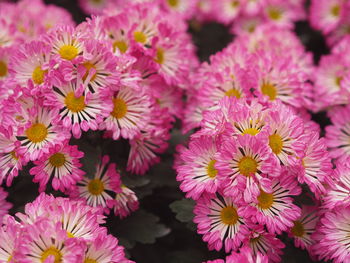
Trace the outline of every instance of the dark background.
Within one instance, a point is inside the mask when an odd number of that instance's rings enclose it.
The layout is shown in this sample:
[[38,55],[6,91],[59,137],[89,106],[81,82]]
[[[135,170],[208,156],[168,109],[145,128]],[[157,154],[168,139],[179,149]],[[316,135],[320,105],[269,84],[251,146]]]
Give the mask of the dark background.
[[[179,189],[175,179],[176,175],[172,168],[174,149],[177,144],[186,141],[186,136],[181,135],[178,129],[173,130],[169,150],[162,157],[162,162],[151,169],[147,176],[131,176],[127,185],[136,187],[136,192],[140,199],[141,210],[124,220],[120,220],[109,215],[107,225],[110,233],[114,234],[127,249],[128,255],[138,263],[194,263],[212,259],[225,258],[225,254],[207,250],[206,243],[202,241],[202,237],[196,233],[194,224],[182,222],[176,219],[179,215],[174,208],[168,207],[175,201],[185,197]],[[197,48],[197,55],[202,62],[208,60],[209,56],[222,49],[233,40],[234,36],[230,35],[227,27],[216,23],[207,23],[198,28],[190,28],[189,31]],[[84,135],[82,139],[73,143],[78,144],[80,150],[84,150],[87,162],[94,159],[96,147],[107,146],[100,151],[114,155],[113,159],[121,159],[125,162],[125,154],[128,150],[127,142],[123,141],[115,142],[110,141],[101,143],[101,133],[97,136],[90,133]],[[38,186],[31,182],[32,177],[28,175],[28,169],[26,169],[21,177],[15,179],[13,186],[7,189],[9,193],[9,201],[14,204],[11,214],[22,210],[25,203],[33,201],[38,193]],[[330,53],[320,32],[312,30],[307,21],[296,23],[295,31],[308,51],[314,53],[314,60],[316,65],[321,55]],[[305,251],[294,248],[292,241],[285,236],[281,236],[282,241],[288,246],[284,251],[283,262],[312,262]],[[70,12],[77,23],[84,21],[87,16],[83,13],[74,0],[46,0],[46,4],[55,4],[65,8]],[[325,113],[312,114],[314,120],[320,124],[322,128],[330,123]]]

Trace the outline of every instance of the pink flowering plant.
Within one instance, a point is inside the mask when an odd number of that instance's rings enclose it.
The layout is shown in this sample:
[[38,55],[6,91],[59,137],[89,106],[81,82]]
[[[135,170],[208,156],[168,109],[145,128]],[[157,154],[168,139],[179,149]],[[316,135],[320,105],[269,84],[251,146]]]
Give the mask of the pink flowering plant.
[[138,262],[201,263],[336,262],[350,262],[350,2],[346,0],[82,0],[73,1],[0,0],[0,262],[21,263],[127,263]]

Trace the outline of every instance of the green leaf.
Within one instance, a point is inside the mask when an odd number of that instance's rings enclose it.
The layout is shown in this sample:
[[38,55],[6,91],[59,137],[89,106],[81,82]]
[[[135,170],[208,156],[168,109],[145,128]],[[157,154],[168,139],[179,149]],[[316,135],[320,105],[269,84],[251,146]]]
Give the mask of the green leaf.
[[206,259],[203,258],[203,254],[200,250],[189,248],[189,249],[181,251],[174,251],[170,253],[169,254],[170,263],[196,263],[201,262]]
[[189,199],[184,199],[173,202],[170,206],[171,210],[176,214],[176,219],[177,219],[181,222],[192,222],[194,216],[193,211],[195,203],[193,200]]
[[127,240],[129,245],[131,245],[135,242],[146,244],[152,244],[156,242],[156,238],[162,237],[170,233],[170,229],[164,225],[159,223],[159,218],[156,216],[143,210],[139,210],[134,213],[124,220],[119,221],[114,228],[115,236]]

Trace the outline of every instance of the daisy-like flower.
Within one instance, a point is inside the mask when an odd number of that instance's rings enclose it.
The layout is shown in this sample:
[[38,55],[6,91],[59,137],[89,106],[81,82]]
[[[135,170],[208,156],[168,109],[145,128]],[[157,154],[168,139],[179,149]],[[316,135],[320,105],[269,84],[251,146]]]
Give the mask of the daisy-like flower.
[[339,180],[335,180],[330,186],[330,190],[329,188],[325,197],[324,196],[324,201],[323,205],[328,209],[332,209],[335,207],[348,207],[350,204],[350,197],[349,199],[350,191],[350,167],[349,163],[350,159],[349,157],[345,158],[342,158],[336,161],[336,169],[334,170],[335,176]]
[[44,153],[48,153],[50,147],[56,144],[61,144],[65,140],[69,138],[69,135],[66,131],[56,124],[53,124],[53,122],[57,116],[57,112],[41,106],[36,106],[34,109],[33,114],[24,126],[24,129],[17,135],[17,139],[21,142],[21,146],[19,150],[19,153],[24,155],[24,159],[33,161],[41,157]]
[[217,177],[218,171],[215,167],[216,157],[218,151],[217,147],[218,141],[213,138],[205,136],[197,137],[189,143],[189,149],[181,152],[179,158],[181,158],[180,165],[176,167],[177,173],[177,180],[181,183],[180,188],[182,191],[187,193],[186,197],[196,200],[201,196],[203,192],[214,193],[216,192],[219,186],[219,182]]
[[214,11],[219,14],[218,19],[222,22],[226,24],[227,24],[233,21],[239,14],[246,1],[244,0],[222,0],[224,1],[217,2],[215,6],[218,9]]
[[259,252],[255,255],[254,254],[250,247],[246,246],[240,249],[240,253],[233,253],[226,258],[226,263],[246,262],[253,263],[266,263],[270,262],[268,256],[264,255]]
[[102,98],[96,93],[92,93],[82,84],[77,79],[59,87],[54,87],[50,94],[47,95],[47,103],[50,105],[55,107],[60,110],[60,117],[63,127],[72,131],[72,133],[76,138],[80,138],[82,131],[94,130],[98,130],[98,125],[108,114],[112,108],[110,101]]
[[195,7],[197,1],[189,0],[191,1],[183,0],[161,0],[162,7],[171,12],[173,12],[180,16],[184,19],[190,19],[194,15]]
[[252,218],[252,220],[265,225],[270,233],[275,233],[280,234],[284,231],[293,226],[293,222],[300,216],[300,208],[293,204],[293,200],[292,196],[301,194],[301,189],[298,187],[297,182],[289,173],[284,173],[281,178],[272,180],[272,192],[267,192],[261,189],[260,192],[255,201],[252,202],[251,205],[246,207],[245,215]]
[[94,15],[98,15],[102,14],[104,10],[106,10],[109,5],[108,3],[113,1],[103,0],[79,0],[79,5],[85,13],[89,15],[93,14]]
[[51,51],[54,55],[58,55],[61,59],[66,60],[72,61],[74,59],[78,56],[82,54],[83,50],[83,42],[82,38],[83,36],[81,32],[77,32],[73,26],[59,26],[50,31],[48,34],[43,36],[43,37],[48,44],[52,46],[52,51]]
[[313,27],[324,32],[324,33],[328,33],[333,30],[337,27],[342,17],[345,10],[346,1],[340,0],[312,0],[310,8],[310,22]]
[[10,216],[9,216],[5,219],[4,219],[1,225],[0,230],[0,240],[3,242],[0,242],[0,262],[12,262],[11,260],[13,259],[15,252],[17,242],[18,244],[19,238],[20,228],[20,224],[16,222],[14,218]]
[[350,157],[350,106],[340,107],[334,108],[328,112],[330,118],[333,125],[326,127],[326,144],[328,147],[329,152],[331,157],[336,159],[343,156]]
[[81,158],[85,155],[83,152],[78,151],[77,146],[72,146],[65,143],[61,145],[56,145],[50,149],[48,154],[43,155],[38,161],[34,161],[35,167],[31,168],[30,173],[31,175],[35,175],[34,182],[40,182],[39,191],[41,192],[45,190],[47,184],[52,176],[52,185],[54,190],[59,190],[63,192],[66,189],[68,189],[78,181],[82,179],[82,178],[85,173],[79,169],[82,166],[79,160]]
[[39,41],[33,41],[23,45],[15,52],[11,58],[11,63],[10,67],[13,72],[13,76],[20,85],[25,86],[29,84],[36,86],[44,84],[49,83],[48,78],[48,65],[50,57],[51,48],[43,42]]
[[241,245],[243,239],[248,233],[248,229],[244,222],[242,215],[242,207],[239,207],[233,199],[229,197],[225,197],[218,194],[216,195],[203,194],[197,201],[194,211],[195,216],[194,221],[198,226],[198,233],[203,235],[203,241],[208,242],[208,246],[210,250],[216,249],[218,252],[224,245],[226,253],[236,249]]
[[146,94],[141,94],[137,91],[129,87],[122,87],[120,91],[116,92],[112,98],[113,108],[110,112],[109,116],[100,124],[100,129],[105,129],[113,132],[113,139],[118,140],[120,136],[126,139],[131,139],[135,137],[147,124],[149,122],[151,110],[150,97]]
[[4,181],[6,181],[6,185],[9,186],[12,184],[13,178],[18,176],[18,172],[27,164],[27,162],[23,157],[23,156],[18,153],[18,149],[12,149],[14,150],[8,152],[2,153],[0,153],[0,184]]
[[243,190],[244,198],[248,203],[250,201],[259,195],[261,186],[265,191],[269,190],[271,181],[264,175],[279,176],[280,167],[278,160],[269,149],[267,145],[253,136],[249,135],[239,136],[236,140],[231,140],[224,143],[220,151],[220,155],[215,166],[218,170],[218,175],[223,181],[225,195],[234,196]]
[[124,218],[131,214],[132,212],[137,210],[139,207],[139,202],[135,192],[126,186],[122,184],[121,187],[121,192],[116,194],[114,208],[114,214],[120,217],[120,218]]
[[319,217],[317,214],[317,207],[306,206],[302,206],[301,214],[300,218],[295,221],[294,220],[293,226],[289,231],[289,236],[294,238],[294,243],[296,247],[300,247],[300,248],[309,250],[310,252],[311,247],[315,242],[313,238],[311,237],[314,232],[315,232],[317,221],[318,223]]
[[338,208],[331,211],[326,212],[324,216],[320,220],[320,224],[317,228],[316,231],[312,237],[315,241],[315,243],[312,248],[312,251],[321,259],[327,260],[331,260],[335,263],[349,262],[350,258],[349,238],[350,228],[349,219],[350,221],[350,212],[348,208]]
[[78,262],[78,256],[82,254],[82,248],[76,242],[65,242],[68,238],[67,233],[59,227],[59,223],[55,224],[48,218],[44,219],[36,222],[35,224],[27,226],[25,231],[22,236],[22,240],[18,250],[19,252],[18,258],[21,258],[21,262],[25,263],[36,262]]
[[8,196],[8,193],[4,191],[2,187],[0,187],[0,208],[1,206],[0,213],[0,223],[2,222],[5,215],[8,214],[9,210],[12,206],[12,204],[6,201],[6,197]]
[[297,144],[296,143],[303,132],[303,123],[302,119],[298,117],[294,114],[292,110],[280,103],[273,103],[269,111],[266,122],[268,123],[269,127],[268,137],[269,139],[269,145],[272,151],[278,158],[283,165],[288,165],[289,161],[289,156],[296,154],[297,148]]
[[77,182],[77,188],[70,190],[70,195],[74,198],[80,198],[86,200],[87,204],[94,207],[100,207],[104,208],[105,212],[107,213],[113,204],[113,200],[115,196],[115,193],[121,192],[120,185],[121,185],[120,176],[116,169],[116,165],[113,163],[109,164],[109,156],[105,155],[102,159],[101,163],[98,164],[93,178],[86,177],[81,181]]
[[124,252],[124,248],[118,245],[118,240],[114,237],[110,235],[103,234],[99,234],[90,244],[88,244],[85,252],[83,258],[83,262],[88,263],[98,262],[99,263],[133,263],[126,258]]
[[273,234],[267,232],[262,225],[250,225],[251,229],[251,233],[245,243],[251,248],[254,256],[258,256],[260,254],[268,257],[271,262],[281,262],[281,255],[283,254],[282,250],[285,246],[283,242],[280,240]]
[[300,183],[306,183],[318,199],[325,191],[323,183],[328,182],[332,184],[333,173],[331,161],[327,152],[325,143],[323,138],[319,139],[319,134],[315,132],[311,132],[305,134],[301,136],[301,140],[303,145],[299,148],[304,148],[303,150],[297,153],[297,156],[291,158],[291,164],[296,175]]
[[10,58],[9,54],[11,53],[11,49],[9,48],[5,48],[0,46],[0,82],[1,86],[3,85],[3,81],[9,76],[9,62]]

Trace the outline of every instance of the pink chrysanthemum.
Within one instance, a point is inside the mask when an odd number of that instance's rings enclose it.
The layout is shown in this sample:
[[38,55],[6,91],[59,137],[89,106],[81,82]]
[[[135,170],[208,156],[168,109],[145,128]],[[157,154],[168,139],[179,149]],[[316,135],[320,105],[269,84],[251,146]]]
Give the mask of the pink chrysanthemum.
[[12,262],[13,257],[16,252],[15,250],[18,243],[20,239],[19,237],[20,229],[20,224],[16,222],[14,218],[10,216],[9,216],[5,219],[4,219],[1,225],[0,230],[0,262]]
[[240,249],[240,253],[233,253],[229,256],[226,259],[226,263],[235,263],[239,262],[250,263],[267,263],[269,262],[269,258],[265,255],[264,255],[259,252],[255,255],[254,255],[252,250],[248,247],[247,246]]
[[336,159],[342,157],[350,157],[350,106],[340,107],[334,108],[328,112],[330,118],[333,125],[326,127],[326,144],[328,147],[329,152],[331,157]]
[[318,222],[319,218],[317,214],[317,207],[303,206],[302,207],[301,214],[300,218],[295,221],[294,220],[293,226],[289,231],[289,236],[294,238],[294,243],[296,247],[301,247],[299,248],[310,250],[311,246],[315,243],[314,239],[310,236],[315,232],[317,222]]
[[89,92],[87,88],[77,80],[72,81],[59,87],[54,87],[50,94],[47,94],[47,103],[55,107],[60,110],[60,115],[59,119],[62,120],[62,124],[64,128],[71,130],[75,138],[80,138],[82,131],[97,130],[100,122],[102,122],[103,118],[107,116],[112,108],[110,101],[102,98],[98,94]]
[[116,194],[114,206],[114,214],[120,217],[120,218],[124,218],[131,214],[132,212],[137,210],[139,207],[139,202],[137,197],[134,191],[124,185],[121,185],[121,189],[122,191]]
[[269,232],[274,233],[281,234],[281,232],[293,226],[293,222],[300,216],[300,208],[293,204],[293,199],[291,196],[300,194],[301,190],[298,186],[296,180],[287,173],[280,178],[272,180],[272,191],[268,192],[261,190],[255,201],[252,202],[250,206],[246,207],[245,216],[250,217],[255,221],[266,226]]
[[2,222],[5,215],[8,214],[9,210],[12,206],[12,204],[6,201],[6,196],[7,198],[8,193],[4,191],[2,187],[0,187],[0,223]]
[[45,190],[47,184],[52,176],[52,185],[54,190],[58,190],[63,191],[72,187],[78,181],[82,179],[82,177],[85,173],[79,169],[82,166],[79,160],[81,158],[85,155],[83,152],[78,151],[77,146],[71,146],[66,143],[61,145],[57,145],[51,148],[48,153],[44,155],[38,160],[34,161],[35,167],[31,168],[30,173],[31,175],[35,175],[34,182],[40,182],[39,191],[41,192]]
[[18,250],[19,255],[15,257],[21,258],[21,262],[25,263],[38,262],[60,262],[64,263],[73,262],[78,262],[78,256],[82,254],[82,250],[81,246],[74,242],[65,242],[68,238],[67,233],[60,228],[61,223],[56,224],[52,222],[47,217],[45,219],[38,221],[32,225],[28,225],[21,238],[21,243]]
[[32,113],[29,120],[28,119],[24,126],[17,135],[17,139],[21,142],[21,146],[19,150],[19,154],[23,154],[25,159],[34,161],[39,158],[44,154],[49,152],[49,148],[54,145],[62,143],[64,140],[69,139],[70,135],[60,126],[59,126],[53,122],[57,117],[57,111],[53,110],[43,107],[39,106],[35,106],[30,112]]
[[239,207],[233,199],[229,197],[224,197],[218,194],[216,195],[203,194],[201,198],[198,199],[194,211],[195,216],[193,221],[198,224],[198,233],[204,235],[203,240],[207,242],[210,250],[214,249],[219,251],[224,245],[226,253],[238,248],[242,242],[243,238],[248,234],[248,229],[242,217],[242,207]]
[[77,187],[71,190],[70,191],[70,195],[74,198],[78,198],[85,199],[87,203],[91,206],[96,207],[103,207],[106,213],[108,213],[110,208],[113,206],[113,201],[115,194],[121,192],[120,185],[121,187],[120,174],[116,170],[116,165],[113,163],[108,164],[109,162],[109,155],[104,155],[101,162],[97,165],[96,172],[93,178],[86,177],[81,181],[77,183]]
[[88,244],[82,260],[87,263],[87,262],[112,263],[132,263],[133,261],[126,259],[124,252],[124,248],[118,245],[118,240],[114,237],[110,235],[103,234],[99,234],[90,244]]
[[113,109],[109,111],[110,113],[108,117],[100,124],[100,129],[105,129],[109,131],[113,132],[113,139],[117,140],[121,137],[128,139],[132,139],[146,126],[149,121],[150,117],[150,98],[145,94],[140,94],[140,92],[128,87],[122,87],[119,92],[118,90],[111,99],[113,104]]
[[265,176],[279,176],[280,168],[279,161],[273,154],[265,143],[253,136],[249,135],[243,135],[245,136],[240,136],[235,140],[231,140],[224,143],[220,152],[221,154],[215,167],[219,170],[218,176],[224,181],[224,191],[226,195],[235,196],[238,192],[243,191],[245,200],[249,202],[259,195],[260,191],[259,187],[267,190],[271,188],[270,180]]
[[[249,225],[252,229],[248,239],[246,240],[247,244],[252,250],[252,254],[256,257],[259,255],[263,255],[268,257],[271,262],[281,262],[281,255],[283,254],[282,250],[285,246],[283,242],[280,240],[273,234],[266,232],[263,226],[259,225]],[[244,252],[244,247],[243,250]]]
[[227,24],[233,21],[240,13],[246,1],[244,0],[233,0],[235,1],[229,0],[222,0],[224,1],[220,1],[215,4],[216,9],[215,11],[217,14],[221,14],[216,18],[218,18],[220,22]]
[[216,192],[219,186],[219,182],[217,176],[218,172],[215,166],[218,150],[217,146],[219,142],[213,138],[204,136],[196,138],[189,143],[189,149],[181,152],[180,157],[181,158],[180,165],[176,169],[178,173],[177,176],[177,180],[181,182],[180,189],[188,194],[185,196],[189,198],[197,199],[201,196],[203,192],[214,193]]
[[350,213],[349,209],[345,208],[341,208],[326,212],[324,216],[320,219],[320,224],[317,228],[313,236],[315,243],[312,248],[312,251],[320,258],[318,259],[331,260],[335,263],[350,262],[349,236],[350,228],[349,222],[350,218]]
[[336,169],[334,170],[335,176],[339,180],[334,181],[330,186],[325,197],[324,196],[324,201],[323,205],[328,209],[332,209],[336,207],[348,207],[350,204],[350,166],[349,161],[350,161],[349,157],[347,158],[342,158],[336,162]]
[[6,185],[9,186],[12,184],[13,178],[17,177],[20,170],[22,170],[22,167],[26,165],[27,161],[17,152],[18,148],[6,153],[0,153],[0,184],[4,181],[6,181]]
[[327,152],[325,142],[323,138],[319,139],[319,134],[314,132],[303,134],[301,140],[303,145],[300,146],[303,150],[297,153],[297,156],[291,158],[291,162],[294,171],[300,183],[306,183],[310,189],[316,196],[317,199],[325,192],[324,183],[333,179],[333,173],[331,161]]

